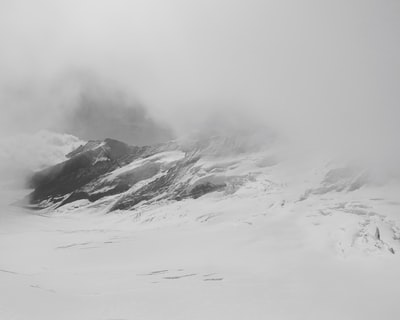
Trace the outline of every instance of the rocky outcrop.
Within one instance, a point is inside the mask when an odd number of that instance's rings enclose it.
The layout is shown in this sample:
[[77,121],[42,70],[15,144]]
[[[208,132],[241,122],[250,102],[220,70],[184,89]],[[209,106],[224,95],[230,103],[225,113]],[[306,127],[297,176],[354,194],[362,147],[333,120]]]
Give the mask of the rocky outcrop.
[[[34,190],[29,197],[30,204],[40,208],[47,207],[59,207],[75,201],[84,199],[93,202],[106,197],[118,195],[110,206],[109,211],[134,209],[140,203],[165,199],[178,201],[187,198],[197,198],[211,192],[224,190],[227,186],[223,177],[215,178],[212,173],[208,179],[197,162],[204,156],[210,156],[210,150],[214,150],[216,141],[210,140],[208,144],[204,143],[200,146],[197,144],[185,145],[174,142],[152,146],[139,147],[131,146],[119,141],[111,139],[107,139],[103,141],[90,141],[85,145],[81,146],[67,155],[69,159],[59,164],[36,173],[31,177],[29,184]],[[221,141],[216,142],[220,145]]]
[[106,192],[95,195],[90,194],[80,189],[97,179],[101,176],[131,162],[141,156],[147,151],[148,147],[132,147],[118,141],[107,138],[104,142],[95,141],[91,141],[68,154],[69,159],[59,164],[36,173],[30,178],[29,185],[35,189],[29,196],[31,204],[38,205],[45,203],[57,204],[61,205],[83,198],[95,201],[100,197],[110,194],[123,192],[129,187],[122,182]]

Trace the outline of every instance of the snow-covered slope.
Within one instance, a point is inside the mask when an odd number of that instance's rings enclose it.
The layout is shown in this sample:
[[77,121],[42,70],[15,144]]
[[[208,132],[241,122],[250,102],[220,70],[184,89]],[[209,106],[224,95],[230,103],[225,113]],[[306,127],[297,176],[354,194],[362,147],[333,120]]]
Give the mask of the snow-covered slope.
[[[257,148],[245,138],[212,137],[207,141],[177,141],[164,145],[140,148],[127,146],[113,140],[94,142],[77,150],[69,161],[44,172],[35,183],[41,192],[34,201],[44,208],[35,212],[2,207],[0,218],[0,319],[103,319],[279,319],[331,319],[397,319],[400,309],[398,302],[400,255],[400,184],[395,180],[377,184],[367,170],[358,166],[310,156],[294,156],[278,142],[270,141]],[[66,184],[73,189],[62,189]],[[44,188],[49,182],[53,188]]]
[[256,147],[250,138],[214,136],[202,141],[183,142],[179,141],[153,147],[131,147],[117,141],[108,139],[103,142],[90,142],[73,153],[71,159],[61,164],[38,173],[32,180],[36,188],[31,195],[31,203],[51,214],[63,214],[67,212],[93,212],[114,213],[123,212],[134,217],[136,222],[150,225],[184,223],[203,220],[208,221],[228,220],[232,223],[244,223],[253,224],[253,220],[269,214],[288,214],[295,213],[313,238],[316,233],[336,254],[346,255],[352,252],[394,254],[400,250],[400,219],[396,213],[400,208],[398,200],[399,183],[394,181],[378,185],[371,179],[367,170],[357,166],[307,157],[292,158],[273,141],[264,140],[263,144]]

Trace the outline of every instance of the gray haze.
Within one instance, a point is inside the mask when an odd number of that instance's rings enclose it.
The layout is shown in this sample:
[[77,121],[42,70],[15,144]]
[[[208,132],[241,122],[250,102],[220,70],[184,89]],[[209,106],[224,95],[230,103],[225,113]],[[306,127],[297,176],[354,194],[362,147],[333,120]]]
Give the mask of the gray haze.
[[66,132],[74,135],[86,140],[102,140],[106,138],[112,138],[127,142],[133,145],[149,145],[170,140],[174,137],[171,129],[164,124],[157,122],[150,118],[148,112],[139,102],[125,97],[124,93],[113,90],[91,79],[89,84],[81,84],[81,91],[77,98],[73,108],[68,109],[64,116],[64,120],[62,124],[54,123],[51,127],[53,130]]
[[[82,96],[87,96],[87,82],[99,83],[105,89],[100,97],[113,100],[111,104],[95,103],[99,97],[91,98],[92,108],[99,108],[100,121],[124,114],[126,107],[133,106],[140,121],[146,130],[139,131],[152,142],[170,135],[164,126],[171,126],[177,136],[202,126],[215,111],[221,114],[245,114],[249,119],[266,125],[289,137],[299,145],[319,149],[337,150],[346,153],[355,151],[369,158],[378,156],[376,160],[397,163],[400,158],[398,148],[400,109],[400,1],[396,0],[303,0],[272,1],[262,0],[125,0],[108,1],[104,0],[33,1],[1,0],[0,5],[0,76],[1,130],[3,135],[24,131],[32,132],[40,128],[65,128],[87,136],[104,135],[122,130],[125,137],[130,131],[116,121],[110,121],[110,127],[83,128],[87,122],[80,118],[75,126],[66,125],[73,115],[82,115]],[[120,92],[124,102],[117,109],[113,99],[114,92]],[[104,97],[109,92],[112,98]]]

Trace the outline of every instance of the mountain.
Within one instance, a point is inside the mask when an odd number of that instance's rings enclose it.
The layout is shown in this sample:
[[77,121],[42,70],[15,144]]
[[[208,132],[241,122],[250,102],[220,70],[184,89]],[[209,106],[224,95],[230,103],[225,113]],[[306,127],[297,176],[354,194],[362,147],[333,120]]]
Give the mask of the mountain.
[[195,312],[198,319],[391,319],[400,312],[397,299],[400,293],[397,284],[400,254],[399,181],[376,179],[374,171],[356,163],[296,150],[281,138],[247,133],[233,135],[220,132],[149,146],[138,147],[114,140],[89,141],[68,152],[61,162],[38,172],[28,180],[34,189],[30,197],[32,211],[7,204],[27,194],[3,188],[0,199],[0,247],[1,257],[0,280],[4,292],[0,312],[0,319],[84,319],[190,319]]
[[[34,174],[28,184],[36,190],[30,195],[30,203],[42,207],[60,207],[71,202],[84,199],[94,202],[107,196],[116,195],[121,196],[113,202],[109,209],[111,211],[122,209],[133,209],[138,203],[155,199],[167,199],[178,200],[190,197],[196,198],[206,193],[226,189],[229,183],[240,177],[212,173],[207,175],[204,171],[204,166],[201,161],[208,157],[221,158],[220,153],[224,151],[227,156],[228,152],[243,153],[244,142],[223,137],[215,137],[202,141],[182,141],[143,147],[131,146],[117,140],[109,139],[102,141],[90,141],[66,155],[68,160]],[[219,171],[223,172],[224,163]]]
[[271,137],[214,135],[207,138],[179,140],[152,146],[131,146],[116,140],[90,141],[66,155],[68,160],[33,174],[29,182],[34,191],[29,195],[30,206],[54,214],[63,214],[75,212],[132,213],[137,221],[143,223],[181,223],[185,221],[205,221],[224,219],[252,225],[267,214],[289,215],[296,214],[296,220],[308,233],[315,246],[326,242],[337,254],[345,256],[354,252],[395,254],[400,248],[400,231],[397,213],[400,203],[396,202],[399,183],[376,184],[368,171],[359,166],[322,159],[293,156]]

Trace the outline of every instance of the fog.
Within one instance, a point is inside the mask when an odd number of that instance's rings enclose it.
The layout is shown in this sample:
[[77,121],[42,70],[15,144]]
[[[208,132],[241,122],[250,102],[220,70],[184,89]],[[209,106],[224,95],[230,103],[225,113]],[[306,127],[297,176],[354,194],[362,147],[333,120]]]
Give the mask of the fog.
[[[399,313],[400,187],[400,0],[0,0],[0,285],[0,319],[395,319]],[[189,145],[213,134],[236,135],[238,139],[216,139],[202,150],[160,148],[136,150],[129,154],[120,146],[101,145],[65,163],[66,155],[90,139],[116,138],[133,145],[148,145],[178,138]],[[32,178],[35,171],[54,165],[60,165]]]
[[[400,109],[400,2],[396,0],[375,1],[369,0],[338,1],[316,0],[295,1],[221,0],[163,0],[109,1],[103,0],[35,1],[1,0],[0,5],[0,103],[1,107],[0,132],[4,136],[21,132],[33,132],[43,128],[69,132],[89,138],[120,134],[119,138],[138,144],[157,142],[201,128],[217,113],[223,124],[224,116],[245,115],[250,126],[262,124],[290,139],[300,148],[332,150],[346,154],[356,153],[380,163],[395,165],[400,159],[398,148]],[[133,122],[122,124],[115,120],[119,114]],[[92,125],[100,121],[109,125]],[[88,95],[91,107],[87,107]]]

